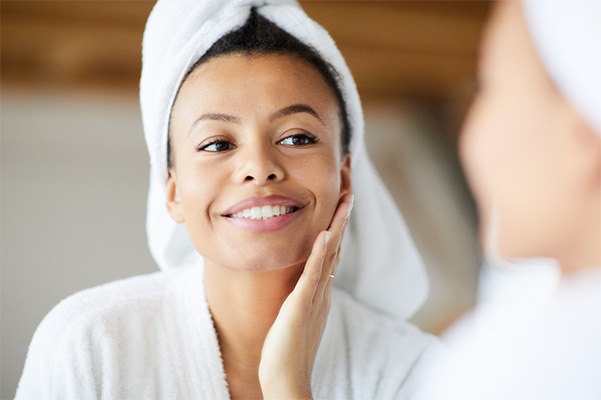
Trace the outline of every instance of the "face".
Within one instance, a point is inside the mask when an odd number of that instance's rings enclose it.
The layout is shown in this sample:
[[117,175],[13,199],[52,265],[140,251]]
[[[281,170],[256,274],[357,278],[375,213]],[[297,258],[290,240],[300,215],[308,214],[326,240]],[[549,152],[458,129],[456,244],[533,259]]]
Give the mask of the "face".
[[171,139],[173,151],[173,165],[167,187],[168,191],[167,206],[173,220],[185,223],[192,242],[207,263],[236,269],[253,270],[269,270],[304,264],[317,234],[328,227],[340,198],[350,191],[350,158],[341,154],[341,124],[337,102],[331,89],[316,69],[293,56],[232,54],[217,57],[202,64],[193,71],[182,85],[172,111],[171,124]]
[[[479,68],[481,84],[480,91],[471,109],[463,129],[460,146],[462,162],[480,214],[482,240],[495,239],[493,244],[504,257],[530,257],[537,256],[561,258],[559,253],[565,245],[582,236],[579,232],[579,225],[583,216],[578,214],[579,197],[588,185],[582,179],[590,158],[580,157],[583,139],[574,133],[579,117],[554,86],[537,55],[529,36],[520,3],[500,1],[496,7],[484,38]],[[496,225],[490,225],[496,218]]]

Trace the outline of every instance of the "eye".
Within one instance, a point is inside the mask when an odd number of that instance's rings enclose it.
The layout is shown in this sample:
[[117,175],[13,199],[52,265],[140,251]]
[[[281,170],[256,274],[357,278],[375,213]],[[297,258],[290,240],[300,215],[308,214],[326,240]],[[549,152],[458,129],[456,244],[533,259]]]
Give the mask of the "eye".
[[279,141],[278,143],[289,146],[304,146],[316,143],[319,140],[312,135],[307,133],[300,133],[298,134],[291,135]]
[[234,144],[227,140],[219,139],[200,145],[197,149],[198,151],[217,152],[221,152],[230,150],[236,147]]

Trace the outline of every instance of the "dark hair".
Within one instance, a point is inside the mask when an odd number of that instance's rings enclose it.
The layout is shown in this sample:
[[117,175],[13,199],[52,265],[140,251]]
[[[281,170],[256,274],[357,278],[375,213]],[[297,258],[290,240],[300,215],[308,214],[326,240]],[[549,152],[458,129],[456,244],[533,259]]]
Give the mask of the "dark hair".
[[[339,107],[342,126],[341,141],[343,154],[349,153],[351,135],[350,124],[344,100],[338,84],[340,78],[334,67],[322,59],[314,48],[305,44],[270,21],[258,14],[255,8],[253,8],[247,21],[242,27],[225,35],[212,45],[189,70],[182,82],[200,65],[219,56],[236,53],[248,55],[259,55],[272,54],[293,55],[308,63],[319,71],[334,93]],[[168,166],[172,167],[171,141],[170,135],[168,135]]]

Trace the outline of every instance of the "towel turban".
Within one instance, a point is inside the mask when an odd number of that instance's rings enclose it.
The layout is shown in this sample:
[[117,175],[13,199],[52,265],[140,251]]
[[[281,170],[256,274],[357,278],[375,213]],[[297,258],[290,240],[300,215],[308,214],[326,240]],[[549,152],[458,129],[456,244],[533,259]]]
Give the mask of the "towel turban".
[[524,0],[523,5],[525,18],[535,47],[549,75],[565,98],[573,105],[597,133],[601,135],[601,0]]

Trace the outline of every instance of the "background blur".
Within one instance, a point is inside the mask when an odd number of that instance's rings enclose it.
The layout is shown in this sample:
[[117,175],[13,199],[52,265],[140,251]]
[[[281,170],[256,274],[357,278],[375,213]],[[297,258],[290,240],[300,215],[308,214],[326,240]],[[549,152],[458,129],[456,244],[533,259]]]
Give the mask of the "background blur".
[[[1,34],[1,202],[0,230],[1,304],[1,399],[13,398],[28,346],[36,326],[53,305],[76,291],[116,279],[158,270],[146,246],[145,220],[148,165],[137,95],[141,61],[141,42],[144,24],[154,2],[140,1],[0,1]],[[405,216],[430,271],[431,296],[413,320],[424,329],[437,334],[473,304],[479,260],[475,230],[477,218],[458,163],[456,151],[458,128],[473,92],[479,37],[489,6],[487,1],[401,1],[393,2],[325,1],[300,1],[307,13],[325,27],[336,40],[356,79],[365,108],[368,147],[374,161]]]

